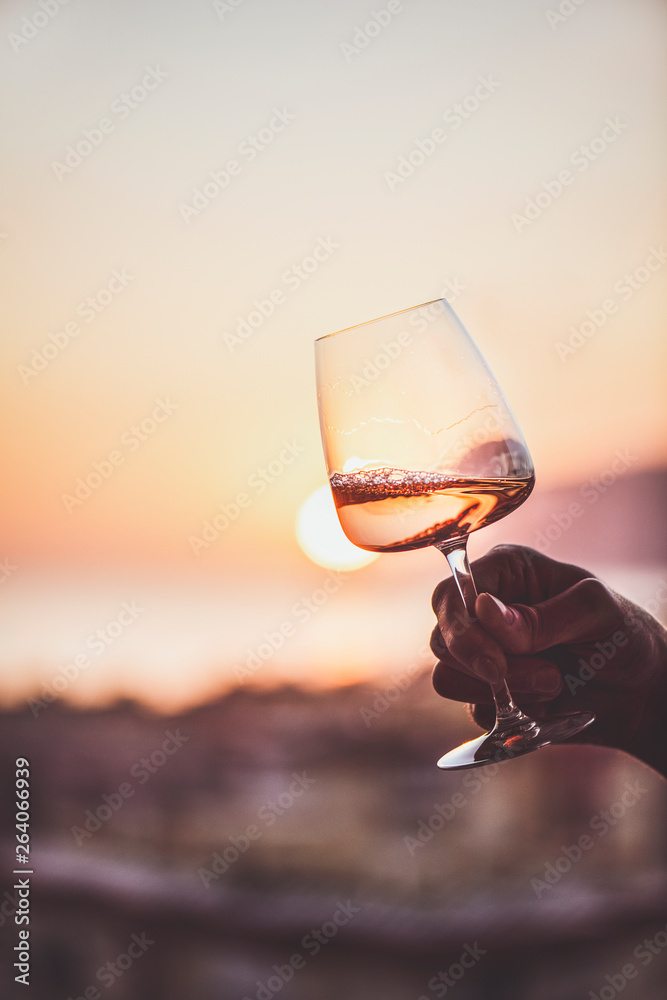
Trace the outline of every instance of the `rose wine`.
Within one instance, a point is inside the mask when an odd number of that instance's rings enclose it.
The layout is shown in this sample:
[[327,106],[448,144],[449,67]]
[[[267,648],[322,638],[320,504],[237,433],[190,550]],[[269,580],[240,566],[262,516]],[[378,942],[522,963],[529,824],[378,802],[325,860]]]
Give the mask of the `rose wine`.
[[357,545],[372,551],[402,551],[458,539],[509,514],[526,500],[534,487],[534,476],[519,478],[457,478],[434,472],[418,472],[381,468],[354,472],[347,474],[333,473],[330,482],[340,522],[347,537]]

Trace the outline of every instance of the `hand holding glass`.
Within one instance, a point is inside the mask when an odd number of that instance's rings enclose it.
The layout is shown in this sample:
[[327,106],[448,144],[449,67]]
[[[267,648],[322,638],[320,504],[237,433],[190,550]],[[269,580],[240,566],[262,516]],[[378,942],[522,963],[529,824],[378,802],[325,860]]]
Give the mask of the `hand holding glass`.
[[[469,335],[446,300],[437,300],[320,338],[315,345],[320,426],[331,488],[342,528],[351,541],[362,548],[382,552],[403,551],[433,545],[446,555],[470,620],[474,620],[477,594],[466,554],[467,534],[509,514],[526,500],[534,486],[534,468],[523,437],[497,383]],[[477,766],[523,754],[577,734],[594,720],[591,713],[581,712],[536,722],[516,708],[504,679],[492,686],[497,716],[494,730],[445,754],[437,763],[441,768],[456,769]]]

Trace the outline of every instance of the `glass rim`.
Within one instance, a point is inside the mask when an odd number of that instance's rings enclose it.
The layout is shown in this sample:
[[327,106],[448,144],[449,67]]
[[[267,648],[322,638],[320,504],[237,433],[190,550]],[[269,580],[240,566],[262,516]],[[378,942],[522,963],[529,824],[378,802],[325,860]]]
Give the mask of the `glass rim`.
[[443,296],[437,298],[420,304],[395,311],[389,314],[386,314],[367,321],[363,321],[322,336],[315,339],[314,343],[316,344],[324,340],[342,333],[351,331],[357,328],[397,316],[401,314],[414,311],[439,302],[448,302]]

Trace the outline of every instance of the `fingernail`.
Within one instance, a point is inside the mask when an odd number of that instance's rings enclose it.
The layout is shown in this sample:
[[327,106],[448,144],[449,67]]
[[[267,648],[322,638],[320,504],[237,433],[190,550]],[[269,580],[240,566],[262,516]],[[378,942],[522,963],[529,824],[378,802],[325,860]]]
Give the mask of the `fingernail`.
[[501,675],[500,670],[496,662],[489,657],[484,655],[480,655],[473,658],[471,662],[471,666],[476,675],[488,683],[493,684],[497,684],[501,679]]
[[506,605],[493,595],[487,593],[485,596],[491,600],[507,624],[512,624],[514,620],[514,614]]
[[532,680],[531,688],[535,693],[555,694],[560,690],[561,684],[561,675],[556,669],[550,668],[544,668],[539,670],[533,675]]

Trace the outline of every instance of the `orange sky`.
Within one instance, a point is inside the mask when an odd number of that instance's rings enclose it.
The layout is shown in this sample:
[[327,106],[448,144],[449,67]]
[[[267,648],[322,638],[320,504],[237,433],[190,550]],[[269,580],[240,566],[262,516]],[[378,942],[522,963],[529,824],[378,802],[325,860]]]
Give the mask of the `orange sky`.
[[[581,482],[601,468],[617,447],[635,447],[640,469],[665,462],[665,112],[665,7],[656,0],[629,3],[591,0],[554,26],[545,15],[555,4],[405,1],[386,27],[365,31],[370,7],[359,2],[270,4],[247,0],[221,16],[214,5],[128,3],[69,4],[34,32],[25,27],[26,4],[8,2],[0,13],[7,48],[0,74],[10,100],[3,114],[2,298],[3,530],[0,554],[18,568],[0,586],[4,615],[0,689],[14,696],[38,678],[46,679],[137,591],[152,608],[70,688],[72,698],[125,689],[158,700],[157,686],[177,699],[207,689],[327,576],[299,552],[292,527],[298,506],[324,479],[314,394],[312,340],[328,332],[446,293],[489,361],[531,445],[541,487]],[[365,568],[273,658],[265,673],[316,660],[325,677],[411,655],[429,614],[415,609],[401,640],[360,613],[369,592],[438,573],[428,552],[391,568]],[[231,513],[240,492],[251,501],[213,544],[195,556],[190,539],[223,507]],[[71,502],[78,481],[97,472],[103,478],[80,504]],[[290,446],[292,458],[270,482],[261,473]]]

